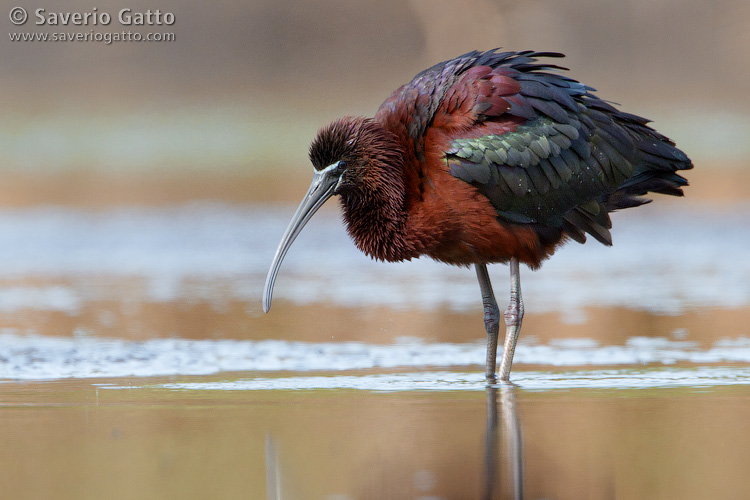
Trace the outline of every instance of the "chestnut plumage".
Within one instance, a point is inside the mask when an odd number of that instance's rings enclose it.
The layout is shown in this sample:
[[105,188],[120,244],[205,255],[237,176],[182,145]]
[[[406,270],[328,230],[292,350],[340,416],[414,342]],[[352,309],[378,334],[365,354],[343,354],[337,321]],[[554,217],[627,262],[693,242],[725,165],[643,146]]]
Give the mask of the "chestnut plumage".
[[499,315],[485,266],[490,263],[509,263],[511,271],[511,303],[505,314],[506,336],[499,378],[507,382],[523,314],[518,262],[535,269],[567,238],[584,243],[588,234],[603,244],[612,245],[610,212],[647,203],[647,192],[680,196],[687,181],[676,172],[692,168],[690,160],[673,142],[649,127],[647,119],[621,111],[596,96],[593,89],[562,74],[563,68],[539,59],[563,57],[558,52],[501,52],[495,51],[467,53],[427,69],[392,94],[372,118],[345,117],[321,129],[309,150],[315,171],[312,184],[284,234],[268,274],[263,299],[264,312],[269,310],[274,281],[283,257],[299,231],[321,205],[334,194],[340,197],[346,228],[359,249],[374,258],[387,261],[407,260],[424,255],[452,265],[475,265],[483,299],[488,347],[486,367],[487,381],[494,382]]

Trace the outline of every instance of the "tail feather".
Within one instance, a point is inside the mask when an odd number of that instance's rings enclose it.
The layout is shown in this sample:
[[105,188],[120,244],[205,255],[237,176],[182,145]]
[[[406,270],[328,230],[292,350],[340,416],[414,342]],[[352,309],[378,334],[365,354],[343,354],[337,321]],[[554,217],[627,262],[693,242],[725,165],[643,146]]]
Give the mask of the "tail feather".
[[688,185],[688,181],[676,172],[693,168],[692,163],[685,153],[676,147],[671,140],[649,127],[646,120],[640,117],[617,111],[616,116],[633,139],[637,153],[636,157],[638,162],[633,175],[627,179],[613,192],[603,195],[599,200],[603,209],[598,213],[585,206],[580,206],[564,215],[563,230],[573,239],[580,242],[585,241],[585,233],[589,234],[605,245],[611,245],[610,227],[608,213],[617,210],[640,206],[651,202],[651,198],[645,197],[649,193],[657,193],[674,196],[684,196],[682,188]]
[[674,172],[657,172],[652,171],[639,174],[629,179],[612,193],[606,196],[602,201],[608,212],[642,205],[652,200],[644,197],[648,192],[677,196],[684,196],[682,187],[689,185],[685,178]]
[[618,116],[623,124],[631,133],[634,139],[640,161],[633,176],[626,180],[612,193],[606,195],[602,201],[607,210],[610,211],[642,205],[652,200],[642,197],[650,192],[676,196],[683,196],[683,187],[688,185],[688,181],[676,172],[693,168],[693,164],[686,154],[675,146],[674,142],[648,126],[645,119],[619,111]]

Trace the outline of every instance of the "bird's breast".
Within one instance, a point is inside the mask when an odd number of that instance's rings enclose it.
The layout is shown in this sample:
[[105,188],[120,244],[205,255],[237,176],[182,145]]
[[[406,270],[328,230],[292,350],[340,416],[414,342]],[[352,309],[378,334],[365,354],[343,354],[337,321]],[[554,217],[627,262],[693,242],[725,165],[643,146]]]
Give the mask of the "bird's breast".
[[508,223],[499,218],[491,202],[473,186],[449,174],[444,157],[429,156],[429,151],[424,166],[417,178],[418,186],[407,190],[407,214],[404,234],[410,239],[410,246],[419,249],[420,253],[442,262],[459,265],[467,265],[478,263],[507,262],[512,256],[535,268],[554,251],[554,244],[542,243],[536,231],[529,225]]

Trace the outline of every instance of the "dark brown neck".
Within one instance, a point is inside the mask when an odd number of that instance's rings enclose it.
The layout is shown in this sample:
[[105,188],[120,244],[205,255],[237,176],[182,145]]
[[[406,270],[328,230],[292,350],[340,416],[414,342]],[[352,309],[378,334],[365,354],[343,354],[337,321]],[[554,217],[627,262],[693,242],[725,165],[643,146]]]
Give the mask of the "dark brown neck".
[[398,261],[412,258],[418,254],[405,233],[406,221],[403,155],[396,136],[378,126],[369,134],[362,148],[363,175],[359,181],[356,189],[340,194],[344,218],[348,231],[358,248],[375,259],[390,261]]

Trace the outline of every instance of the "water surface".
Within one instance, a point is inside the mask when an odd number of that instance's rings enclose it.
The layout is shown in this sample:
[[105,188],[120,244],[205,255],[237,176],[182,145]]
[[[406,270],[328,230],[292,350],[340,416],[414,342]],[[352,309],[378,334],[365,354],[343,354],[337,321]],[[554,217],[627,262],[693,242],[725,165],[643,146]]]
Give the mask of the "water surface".
[[[420,260],[397,264],[375,263],[354,249],[334,209],[322,212],[303,232],[282,266],[270,315],[261,314],[260,295],[268,264],[294,206],[234,205],[210,202],[158,208],[113,208],[90,211],[52,206],[0,211],[0,441],[0,487],[18,498],[267,498],[271,499],[462,498],[746,498],[750,493],[744,472],[750,464],[750,268],[747,205],[684,207],[669,203],[614,215],[614,248],[569,243],[537,272],[521,269],[526,315],[513,373],[514,388],[486,389],[482,374],[484,352],[480,297],[473,270]],[[499,265],[490,268],[499,302],[506,301],[507,267]]]

